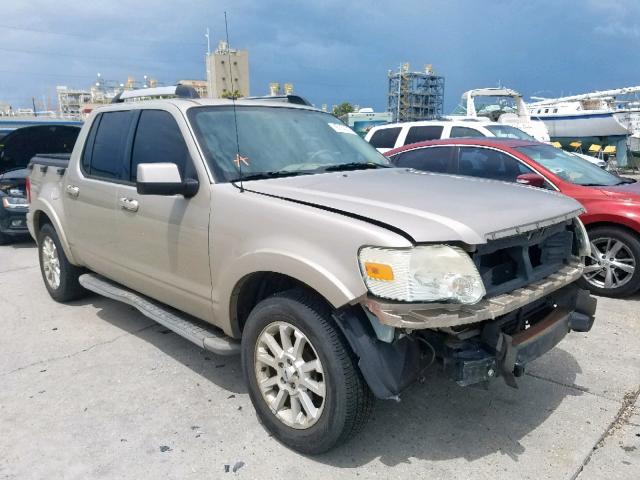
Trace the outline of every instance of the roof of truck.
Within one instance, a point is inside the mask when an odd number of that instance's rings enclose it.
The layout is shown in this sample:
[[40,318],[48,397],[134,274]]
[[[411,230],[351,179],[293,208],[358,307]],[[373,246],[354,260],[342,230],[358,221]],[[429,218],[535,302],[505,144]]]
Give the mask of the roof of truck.
[[[130,101],[108,104],[97,108],[93,111],[116,111],[134,109],[142,109],[173,105],[184,111],[194,107],[205,106],[234,106],[234,101],[229,99],[191,98],[168,98],[166,99],[157,99]],[[319,111],[319,109],[309,106],[285,102],[274,100],[274,101],[259,99],[240,99],[235,100],[235,105],[240,107],[245,106],[259,106],[279,108],[293,108]]]

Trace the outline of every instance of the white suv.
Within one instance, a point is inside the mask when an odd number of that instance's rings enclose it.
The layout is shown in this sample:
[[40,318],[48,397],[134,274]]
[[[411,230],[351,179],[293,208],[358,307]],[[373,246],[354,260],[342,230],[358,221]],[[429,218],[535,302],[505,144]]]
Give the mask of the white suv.
[[408,122],[382,125],[372,128],[364,139],[382,153],[404,145],[425,141],[439,139],[467,137],[495,137],[534,140],[530,135],[515,127],[485,120],[468,119],[464,120],[441,120]]

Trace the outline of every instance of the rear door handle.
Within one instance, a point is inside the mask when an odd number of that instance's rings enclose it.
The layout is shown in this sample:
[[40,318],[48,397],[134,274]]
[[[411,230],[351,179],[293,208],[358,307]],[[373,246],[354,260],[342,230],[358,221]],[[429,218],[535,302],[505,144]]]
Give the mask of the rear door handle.
[[79,187],[74,185],[68,184],[65,189],[67,194],[71,197],[76,199],[79,195]]
[[119,203],[122,209],[129,211],[134,212],[138,211],[139,206],[139,202],[137,200],[129,198],[123,197],[119,198]]

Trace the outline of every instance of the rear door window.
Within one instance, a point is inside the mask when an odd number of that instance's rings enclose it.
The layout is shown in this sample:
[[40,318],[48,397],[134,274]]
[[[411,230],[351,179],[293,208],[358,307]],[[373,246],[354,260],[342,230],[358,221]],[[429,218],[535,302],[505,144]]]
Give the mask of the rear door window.
[[486,136],[478,130],[473,128],[466,127],[455,126],[451,128],[450,138],[465,138],[482,137]]
[[392,158],[393,163],[398,167],[411,168],[418,170],[440,173],[446,173],[450,172],[450,164],[454,147],[441,147],[436,147],[420,148],[401,153]]
[[517,177],[522,174],[535,172],[514,158],[504,153],[492,149],[479,147],[460,147],[459,152],[458,173],[464,175],[499,180],[509,182],[516,182]]
[[108,112],[101,114],[100,122],[96,132],[95,139],[92,150],[91,159],[88,172],[90,176],[110,180],[124,180],[123,169],[125,154],[125,149],[133,116],[133,111],[118,111],[116,112]]
[[394,127],[390,128],[383,128],[376,130],[369,141],[372,146],[376,148],[394,148],[396,141],[401,130],[401,127]]
[[443,126],[430,125],[426,126],[416,126],[410,127],[405,140],[405,145],[415,143],[437,139],[441,139],[443,128]]
[[[162,110],[145,110],[141,112],[133,145],[130,171],[128,176],[132,182],[136,181],[138,164],[147,163],[173,163],[177,165],[182,179],[185,179],[186,166],[191,164],[187,146],[177,123],[170,113]],[[190,176],[196,172],[187,171]]]

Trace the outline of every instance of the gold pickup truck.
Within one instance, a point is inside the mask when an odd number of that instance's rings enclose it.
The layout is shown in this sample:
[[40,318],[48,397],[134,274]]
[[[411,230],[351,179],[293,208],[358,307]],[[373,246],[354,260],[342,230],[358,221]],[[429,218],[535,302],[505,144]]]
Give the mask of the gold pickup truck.
[[55,301],[67,302],[91,291],[133,305],[145,315],[208,350],[221,355],[240,354],[251,399],[263,424],[283,443],[302,452],[317,454],[345,441],[365,424],[374,398],[395,399],[432,364],[463,386],[503,378],[510,386],[524,373],[527,363],[554,347],[569,331],[589,331],[594,320],[595,300],[575,285],[590,244],[578,216],[582,210],[576,201],[558,194],[524,186],[393,168],[389,161],[337,119],[306,104],[298,98],[221,100],[199,99],[186,86],[154,92],[171,99],[149,99],[154,89],[144,90],[137,102],[134,92],[125,92],[118,103],[95,110],[84,125],[71,156],[36,156],[30,164],[28,228],[37,241],[44,284]]

